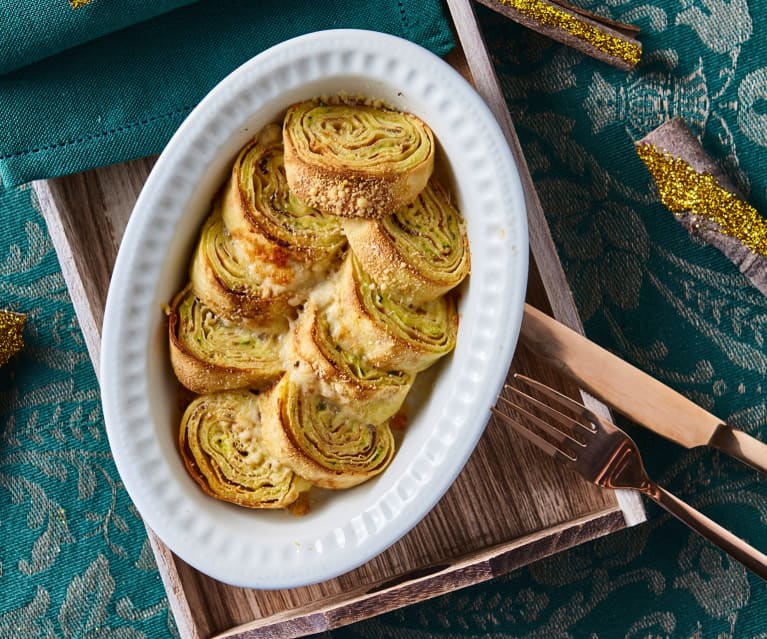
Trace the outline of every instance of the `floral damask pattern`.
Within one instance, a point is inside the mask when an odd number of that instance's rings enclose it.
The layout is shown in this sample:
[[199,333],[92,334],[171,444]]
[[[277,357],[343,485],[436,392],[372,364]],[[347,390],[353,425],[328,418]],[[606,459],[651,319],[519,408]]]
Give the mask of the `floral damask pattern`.
[[764,104],[767,99],[767,67],[763,67],[753,71],[743,78],[738,88],[738,124],[743,133],[753,142],[763,147],[767,147],[767,114],[764,109]]
[[104,429],[97,383],[57,261],[41,218],[32,206],[29,188],[15,191],[0,191],[0,210],[6,223],[0,230],[0,306],[27,314],[24,349],[0,371],[0,540],[0,582],[4,594],[0,598],[0,638],[123,639],[172,636],[175,630],[142,522],[124,491],[114,467]]
[[[716,250],[693,240],[660,204],[647,171],[633,151],[634,142],[671,116],[683,116],[711,155],[719,158],[748,201],[767,212],[767,45],[766,0],[578,0],[581,7],[641,27],[645,60],[632,72],[619,71],[528,31],[477,5],[477,11],[567,275],[589,335],[722,417],[767,441],[767,300]],[[95,379],[42,220],[30,206],[28,190],[0,193],[0,210],[12,219],[10,234],[0,227],[0,306],[29,314],[25,350],[0,372],[0,536],[0,584],[14,584],[0,599],[0,637],[167,637],[176,633],[142,525],[123,490],[108,453]],[[767,590],[763,583],[650,503],[647,522],[485,583],[322,635],[338,639],[537,638],[767,638]],[[766,551],[767,479],[732,460],[709,450],[683,450],[631,424],[623,423],[644,451],[649,472],[662,484]]]

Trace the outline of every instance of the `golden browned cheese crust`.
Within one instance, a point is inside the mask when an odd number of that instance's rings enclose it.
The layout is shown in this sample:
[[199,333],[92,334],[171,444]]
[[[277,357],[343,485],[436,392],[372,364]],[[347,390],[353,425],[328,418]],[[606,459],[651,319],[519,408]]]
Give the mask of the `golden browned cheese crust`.
[[345,217],[380,218],[411,202],[425,186],[433,171],[435,148],[433,134],[427,125],[414,115],[363,104],[329,104],[315,99],[290,106],[283,123],[285,170],[290,189],[304,202],[324,212]]
[[463,218],[452,203],[446,190],[432,177],[426,188],[410,203],[389,216],[377,220],[359,219],[345,219],[343,226],[352,250],[362,266],[381,290],[407,304],[424,304],[434,300],[456,287],[468,276],[470,269],[470,257],[468,239]]

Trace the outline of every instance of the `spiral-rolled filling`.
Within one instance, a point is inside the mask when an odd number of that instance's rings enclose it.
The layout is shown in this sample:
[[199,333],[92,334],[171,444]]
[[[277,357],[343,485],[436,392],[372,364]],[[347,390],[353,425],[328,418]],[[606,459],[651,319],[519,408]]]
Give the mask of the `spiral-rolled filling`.
[[323,307],[332,325],[334,339],[347,350],[359,354],[375,366],[413,372],[422,371],[454,348],[457,335],[458,323],[457,309],[452,295],[445,295],[425,304],[414,305],[402,303],[386,291],[376,286],[351,252],[346,257],[334,283],[335,293],[332,302]]
[[448,194],[433,178],[414,201],[404,206],[391,215],[377,220],[346,219],[343,226],[352,249],[366,271],[381,289],[385,290],[391,295],[412,304],[421,304],[435,299],[458,285],[468,275],[470,268],[469,246],[464,222],[459,212],[453,205]]
[[[305,362],[316,379],[315,384],[320,394],[335,400],[372,422],[383,422],[398,412],[415,379],[415,374],[393,369],[385,369],[374,366],[364,357],[355,352],[344,349],[334,338],[326,317],[311,300],[306,306],[293,331],[293,348],[299,366]],[[313,380],[309,377],[310,386]]]
[[280,325],[263,327],[244,322],[232,322],[219,317],[190,293],[185,296],[179,308],[180,322],[178,337],[190,352],[202,360],[222,367],[248,369],[258,366],[271,372],[279,371],[282,365],[280,350],[284,333],[279,330]]
[[183,458],[191,475],[206,492],[218,498],[252,508],[283,508],[294,502],[311,485],[264,452],[258,397],[246,391],[228,391],[197,397],[184,412],[179,433],[179,443]]
[[338,406],[316,395],[299,395],[294,403],[289,404],[295,409],[288,414],[292,424],[303,424],[302,428],[296,429],[294,433],[299,434],[304,443],[302,449],[313,459],[325,467],[338,472],[357,471],[367,472],[382,470],[391,450],[389,429],[387,424],[374,424],[358,419]]
[[289,265],[279,265],[263,262],[256,263],[250,262],[237,252],[234,241],[221,220],[220,201],[216,201],[213,211],[204,224],[190,270],[190,278],[195,294],[217,313],[226,317],[258,317],[264,320],[288,316],[291,312],[289,301],[291,297],[289,286],[295,279],[295,274]]
[[425,186],[433,170],[435,149],[433,133],[420,119],[411,114],[364,104],[325,103],[320,101],[307,101],[289,107],[283,123],[283,134],[285,149],[286,176],[291,189],[302,200],[324,212],[353,217],[380,217],[411,201]]
[[192,293],[191,287],[187,286],[172,301],[169,312],[169,324],[171,359],[176,376],[182,384],[194,392],[203,393],[240,387],[259,388],[276,379],[282,371],[283,364],[281,350],[284,337],[287,332],[287,321],[283,320],[261,325],[246,321],[234,322],[217,315]]
[[269,417],[266,421],[265,441],[270,453],[297,473],[319,486],[330,488],[347,488],[358,484],[383,471],[388,465],[394,455],[395,445],[388,421],[376,424],[361,418],[337,403],[312,392],[307,392],[286,375],[271,392],[272,396],[264,400],[270,407],[263,410]]
[[302,155],[313,156],[328,165],[344,169],[360,170],[373,167],[385,167],[389,170],[398,171],[406,170],[423,162],[431,156],[433,141],[429,131],[422,122],[409,114],[362,105],[358,105],[351,109],[345,105],[326,105],[307,102],[289,111],[286,120],[292,143]]
[[393,336],[414,347],[442,355],[452,349],[455,343],[455,331],[456,317],[455,308],[451,298],[443,297],[421,306],[403,305],[377,290],[369,281],[362,281],[359,291],[369,316],[379,321]]
[[233,167],[229,188],[224,200],[223,221],[230,232],[248,252],[250,258],[278,262],[288,259],[317,262],[332,259],[346,244],[338,218],[323,214],[300,201],[289,189],[285,175],[282,133],[279,124],[268,125],[240,152]]

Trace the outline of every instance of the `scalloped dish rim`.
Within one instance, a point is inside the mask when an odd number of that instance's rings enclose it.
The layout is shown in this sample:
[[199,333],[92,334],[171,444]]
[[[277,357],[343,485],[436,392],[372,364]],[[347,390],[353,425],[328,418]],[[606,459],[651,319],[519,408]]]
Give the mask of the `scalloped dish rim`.
[[[254,57],[221,81],[187,117],[158,159],[136,203],[123,238],[110,285],[104,317],[100,371],[103,410],[110,447],[125,488],[148,527],[181,559],[208,576],[235,586],[268,589],[297,587],[337,577],[363,564],[401,538],[429,513],[458,475],[481,437],[513,356],[522,318],[528,267],[527,221],[522,187],[512,153],[490,109],[471,86],[443,60],[412,42],[381,33],[355,30],[332,30],[305,35],[282,43]],[[456,347],[415,390],[414,408],[397,454],[386,472],[359,486],[342,492],[319,491],[307,516],[244,509],[206,496],[186,472],[175,445],[179,418],[178,391],[169,360],[164,308],[183,281],[199,227],[238,150],[266,123],[276,121],[290,102],[340,92],[363,94],[416,114],[432,127],[459,208],[466,218],[473,270],[461,289],[459,334]]]

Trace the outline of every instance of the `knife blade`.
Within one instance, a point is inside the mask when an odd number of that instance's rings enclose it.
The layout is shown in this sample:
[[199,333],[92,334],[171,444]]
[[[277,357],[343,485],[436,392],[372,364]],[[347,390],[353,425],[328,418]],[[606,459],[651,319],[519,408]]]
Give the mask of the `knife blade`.
[[762,472],[767,473],[767,445],[748,434],[731,426],[666,385],[532,306],[526,303],[520,337],[533,351],[577,381],[582,387],[631,420],[684,447],[711,446]]

